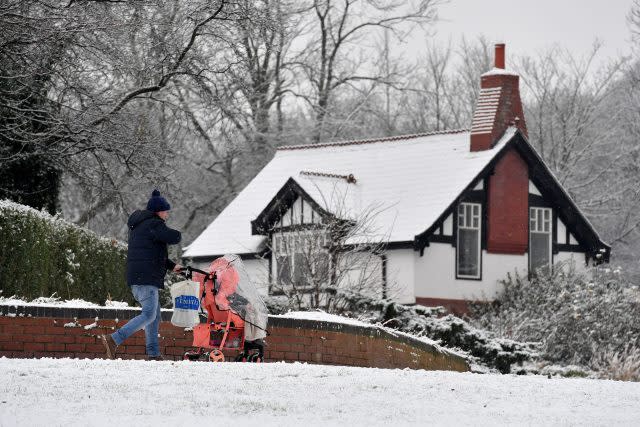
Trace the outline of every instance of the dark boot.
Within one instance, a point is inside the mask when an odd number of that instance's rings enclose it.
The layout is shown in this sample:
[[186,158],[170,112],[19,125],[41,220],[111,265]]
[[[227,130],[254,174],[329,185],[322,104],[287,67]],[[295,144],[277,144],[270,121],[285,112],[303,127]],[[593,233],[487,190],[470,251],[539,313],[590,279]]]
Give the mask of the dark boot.
[[147,360],[150,361],[163,361],[164,359],[162,355],[158,355],[156,356],[147,356]]
[[115,359],[116,355],[116,350],[117,346],[115,342],[111,336],[109,335],[101,335],[101,340],[104,346],[106,351],[106,355],[108,359]]

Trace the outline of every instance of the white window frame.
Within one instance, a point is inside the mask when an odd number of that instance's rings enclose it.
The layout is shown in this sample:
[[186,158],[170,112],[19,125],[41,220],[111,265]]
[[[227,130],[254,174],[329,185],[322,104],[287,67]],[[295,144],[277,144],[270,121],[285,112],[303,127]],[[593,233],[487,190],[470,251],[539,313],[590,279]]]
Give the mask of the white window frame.
[[[482,238],[482,205],[479,203],[464,202],[459,204],[456,212],[457,218],[457,228],[456,232],[457,236],[456,253],[456,278],[461,279],[481,279],[482,271],[482,258],[481,250],[482,246],[481,242]],[[477,230],[478,234],[477,255],[478,262],[477,275],[467,275],[459,274],[460,235],[460,229],[471,230]],[[466,224],[466,210],[471,208],[471,224]],[[472,211],[477,207],[477,214]],[[463,214],[459,213],[461,208],[463,209]],[[473,225],[475,221],[477,225]]]
[[[531,273],[535,272],[532,268],[532,249],[531,238],[533,233],[548,235],[549,246],[548,249],[549,256],[548,265],[551,272],[553,264],[553,253],[552,249],[553,241],[553,212],[551,208],[545,207],[529,207],[529,214],[529,272]],[[542,214],[542,222],[538,221],[540,211]],[[545,224],[548,225],[548,231],[545,231]],[[548,213],[548,218],[545,218],[545,213]],[[533,214],[535,211],[535,217]]]

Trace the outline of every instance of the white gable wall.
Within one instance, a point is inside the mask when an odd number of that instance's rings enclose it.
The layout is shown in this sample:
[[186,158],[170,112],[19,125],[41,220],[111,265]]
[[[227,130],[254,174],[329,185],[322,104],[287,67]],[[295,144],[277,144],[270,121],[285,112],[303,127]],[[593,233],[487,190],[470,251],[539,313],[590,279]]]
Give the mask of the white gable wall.
[[452,236],[453,234],[453,216],[451,213],[446,219],[443,224],[443,234],[447,236]]
[[565,244],[568,243],[566,237],[566,228],[564,224],[558,216],[557,221],[557,243],[561,244]]
[[529,192],[530,194],[534,194],[540,196],[542,196],[541,192],[538,189],[533,182],[529,180]]
[[281,226],[285,227],[295,225],[321,223],[321,216],[311,207],[312,206],[300,197],[298,197],[293,204],[283,215],[281,219]]

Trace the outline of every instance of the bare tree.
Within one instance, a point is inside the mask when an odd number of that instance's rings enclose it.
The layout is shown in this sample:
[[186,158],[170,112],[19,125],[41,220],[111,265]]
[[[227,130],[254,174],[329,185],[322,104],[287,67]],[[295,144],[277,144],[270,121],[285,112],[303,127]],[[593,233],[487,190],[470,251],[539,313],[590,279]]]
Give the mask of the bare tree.
[[304,50],[306,54],[298,64],[298,70],[304,77],[304,83],[297,92],[298,96],[305,100],[312,109],[314,117],[314,128],[311,140],[317,143],[325,137],[326,130],[326,120],[330,115],[336,92],[345,87],[354,87],[363,82],[384,82],[387,77],[375,71],[383,71],[379,68],[373,72],[368,69],[367,55],[362,48],[366,36],[370,37],[378,30],[390,30],[395,37],[402,38],[407,25],[425,25],[436,21],[436,7],[439,0],[423,0],[416,2],[393,1],[383,4],[376,1],[356,0],[345,0],[341,2],[330,0],[314,0],[309,7],[309,25],[311,29]]
[[11,119],[2,122],[3,148],[12,147],[9,155],[3,155],[2,168],[8,168],[27,153],[46,157],[80,182],[96,176],[100,179],[86,183],[88,187],[105,189],[89,208],[92,215],[114,199],[114,193],[119,187],[118,180],[100,173],[113,170],[113,164],[122,166],[133,180],[139,172],[163,160],[156,145],[158,124],[151,104],[165,102],[161,96],[174,81],[186,76],[197,77],[199,71],[192,68],[190,54],[197,41],[208,33],[211,22],[234,19],[225,0],[214,2],[192,2],[188,8],[176,8],[159,1],[119,2],[98,2],[78,1],[65,4],[47,0],[30,0],[3,4],[0,20],[3,41],[0,46],[3,68],[0,97],[7,112],[11,112]]
[[382,275],[382,262],[389,235],[380,232],[376,225],[376,219],[384,209],[380,206],[370,206],[355,213],[348,201],[349,197],[348,192],[342,191],[337,186],[329,194],[323,195],[323,205],[332,212],[319,223],[303,225],[296,225],[283,229],[275,228],[271,230],[268,246],[274,256],[275,270],[270,286],[271,295],[285,295],[287,303],[292,309],[319,308],[331,312],[339,312],[347,303],[344,292],[378,298],[390,298],[395,295],[396,287],[394,283],[386,283]]

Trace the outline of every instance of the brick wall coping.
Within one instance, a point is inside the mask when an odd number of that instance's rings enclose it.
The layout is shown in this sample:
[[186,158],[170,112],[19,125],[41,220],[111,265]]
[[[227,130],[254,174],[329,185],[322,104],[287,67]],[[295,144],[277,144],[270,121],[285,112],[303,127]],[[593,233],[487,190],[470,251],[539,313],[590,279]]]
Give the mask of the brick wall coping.
[[[385,339],[414,347],[428,352],[444,354],[454,358],[465,359],[462,355],[421,338],[387,328],[376,325],[362,324],[363,325],[336,322],[324,320],[304,319],[279,315],[280,316],[269,316],[269,328],[285,328],[301,330],[313,330],[345,333],[354,335]],[[118,319],[120,321],[131,319],[140,313],[140,308],[134,307],[121,308],[99,307],[63,307],[52,305],[19,305],[5,304],[0,306],[0,316],[19,317],[82,319],[93,319],[98,318],[104,320]],[[169,309],[162,309],[162,321],[170,321],[173,311]]]
[[376,325],[357,325],[320,320],[293,318],[288,318],[280,316],[269,316],[269,327],[275,327],[301,329],[312,329],[333,332],[339,332],[357,335],[363,335],[375,338],[381,338],[405,344],[426,351],[434,353],[441,353],[464,359],[462,355],[448,349],[446,349],[427,339],[422,339],[403,332],[394,330]]

